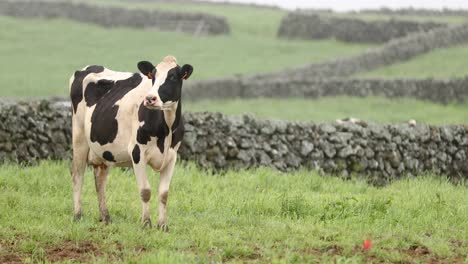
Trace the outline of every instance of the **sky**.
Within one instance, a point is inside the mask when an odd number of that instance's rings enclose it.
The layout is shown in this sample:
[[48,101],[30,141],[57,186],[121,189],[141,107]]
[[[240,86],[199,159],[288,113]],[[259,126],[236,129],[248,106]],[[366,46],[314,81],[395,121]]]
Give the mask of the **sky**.
[[[468,0],[323,0],[319,1],[315,0],[227,0],[230,2],[252,3],[274,5],[289,9],[304,8],[323,8],[332,9],[336,11],[344,11],[364,9],[373,9],[383,7],[395,8],[412,7],[436,9],[446,8],[455,9],[468,9]],[[217,2],[225,2],[226,0],[210,0]]]

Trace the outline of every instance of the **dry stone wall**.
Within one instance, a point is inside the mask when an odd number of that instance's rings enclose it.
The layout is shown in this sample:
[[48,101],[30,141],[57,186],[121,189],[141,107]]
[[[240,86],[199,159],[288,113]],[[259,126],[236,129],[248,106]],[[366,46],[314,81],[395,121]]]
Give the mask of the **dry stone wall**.
[[295,80],[296,79],[268,80],[248,80],[240,77],[218,80],[191,82],[183,88],[183,99],[193,101],[206,99],[251,98],[261,97],[270,98],[301,97],[302,98],[317,98],[331,96],[353,96],[357,97],[378,96],[390,98],[412,98],[444,104],[455,102],[465,102],[468,97],[468,78],[444,80],[426,79],[351,79],[341,78],[319,79],[314,78]]
[[210,34],[214,35],[221,34],[227,34],[230,30],[226,18],[208,14],[196,13],[180,13],[176,12],[155,10],[151,11],[141,10],[134,10],[116,7],[93,6],[82,3],[60,2],[20,1],[10,1],[0,0],[0,15],[20,17],[64,18],[86,23],[96,24],[105,27],[155,28],[164,31],[176,31],[185,32],[197,35]]
[[278,32],[278,36],[282,38],[295,39],[295,38],[304,39],[316,39],[335,38],[339,40],[347,42],[368,43],[383,43],[396,38],[404,37],[416,32],[426,32],[436,28],[449,26],[443,23],[429,22],[422,22],[399,20],[392,19],[386,20],[367,21],[355,18],[344,18],[329,16],[322,16],[317,14],[300,12],[292,12],[282,19]]
[[[283,171],[298,169],[303,167],[347,177],[353,174],[367,175],[374,183],[383,184],[396,177],[408,174],[414,175],[429,172],[447,175],[456,180],[468,179],[468,126],[432,126],[421,124],[411,126],[406,124],[396,125],[379,125],[362,122],[356,123],[331,123],[325,124],[303,123],[256,119],[248,116],[238,117],[228,117],[218,113],[185,113],[186,133],[180,151],[180,157],[184,160],[191,160],[203,167],[217,171],[232,168],[236,169],[260,166],[269,166]],[[27,163],[42,159],[66,159],[70,158],[71,138],[71,111],[69,106],[44,101],[38,102],[3,104],[0,108],[0,161]]]

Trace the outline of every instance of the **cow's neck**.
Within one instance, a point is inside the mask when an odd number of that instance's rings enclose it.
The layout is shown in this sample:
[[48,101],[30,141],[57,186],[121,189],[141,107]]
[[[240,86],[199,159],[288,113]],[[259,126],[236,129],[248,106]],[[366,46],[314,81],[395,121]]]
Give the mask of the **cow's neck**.
[[180,122],[181,116],[182,105],[180,99],[179,102],[177,104],[176,108],[169,110],[164,110],[164,118],[168,127],[173,131],[175,131],[178,127]]

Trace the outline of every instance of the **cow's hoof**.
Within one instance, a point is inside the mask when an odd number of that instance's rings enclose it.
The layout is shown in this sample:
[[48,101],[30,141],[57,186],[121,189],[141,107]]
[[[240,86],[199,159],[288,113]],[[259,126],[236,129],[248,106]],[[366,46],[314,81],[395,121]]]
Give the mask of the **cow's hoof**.
[[80,212],[75,214],[74,215],[74,221],[76,222],[80,221],[82,217],[82,213]]
[[169,228],[167,224],[158,224],[158,229],[164,232],[169,232]]
[[107,214],[105,215],[100,217],[99,220],[100,222],[104,222],[105,225],[106,223],[106,225],[111,223],[112,222],[109,214]]
[[144,220],[143,224],[143,228],[146,229],[146,228],[150,229],[152,228],[152,224],[150,219],[145,219],[147,220]]

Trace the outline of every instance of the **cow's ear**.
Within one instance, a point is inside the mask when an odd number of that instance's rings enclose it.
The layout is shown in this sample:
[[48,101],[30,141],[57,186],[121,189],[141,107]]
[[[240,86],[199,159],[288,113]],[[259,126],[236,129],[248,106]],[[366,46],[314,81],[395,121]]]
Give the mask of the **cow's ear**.
[[185,80],[189,78],[191,75],[193,71],[193,67],[187,63],[180,68],[179,76],[181,76],[181,79]]
[[145,61],[140,61],[137,66],[141,73],[147,76],[148,76],[149,79],[153,79],[156,71],[155,72],[155,68],[151,62]]

